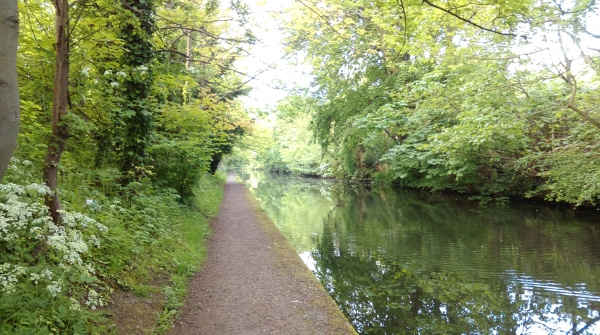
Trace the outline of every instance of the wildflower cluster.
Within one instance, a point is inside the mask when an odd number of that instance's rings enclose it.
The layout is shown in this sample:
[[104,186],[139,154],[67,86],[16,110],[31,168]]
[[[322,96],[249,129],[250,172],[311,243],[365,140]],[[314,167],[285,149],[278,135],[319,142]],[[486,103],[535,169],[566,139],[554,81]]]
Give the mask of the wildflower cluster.
[[[60,225],[55,224],[51,219],[43,202],[43,196],[52,194],[45,185],[39,184],[19,185],[11,183],[0,184],[0,250],[4,251],[0,255],[0,295],[15,293],[19,286],[25,287],[32,285],[37,287],[43,285],[50,296],[55,298],[64,292],[65,278],[75,273],[86,278],[92,278],[95,273],[94,266],[85,262],[90,249],[100,245],[100,239],[96,236],[105,234],[108,230],[105,226],[82,214],[61,211],[62,220]],[[35,256],[32,261],[30,254]]]

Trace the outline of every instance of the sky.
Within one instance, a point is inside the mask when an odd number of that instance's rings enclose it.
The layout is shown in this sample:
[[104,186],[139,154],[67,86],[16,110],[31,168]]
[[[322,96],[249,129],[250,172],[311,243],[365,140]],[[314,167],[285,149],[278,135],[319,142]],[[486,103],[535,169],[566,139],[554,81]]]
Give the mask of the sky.
[[241,99],[246,107],[259,109],[267,112],[273,110],[279,101],[289,93],[281,86],[293,87],[298,86],[305,87],[309,85],[310,77],[302,73],[303,69],[290,63],[287,59],[283,47],[283,33],[278,27],[278,22],[272,14],[283,11],[292,2],[288,0],[248,0],[244,2],[249,6],[252,13],[251,20],[260,27],[255,33],[259,40],[250,50],[250,55],[236,62],[236,67],[241,71],[257,78],[248,83],[253,89],[248,96]]

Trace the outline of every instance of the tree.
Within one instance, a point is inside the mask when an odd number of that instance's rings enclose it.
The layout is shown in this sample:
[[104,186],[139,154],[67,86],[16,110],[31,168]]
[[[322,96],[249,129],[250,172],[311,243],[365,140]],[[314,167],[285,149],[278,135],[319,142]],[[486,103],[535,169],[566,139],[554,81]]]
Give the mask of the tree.
[[17,55],[19,24],[18,11],[18,1],[14,0],[7,0],[0,3],[0,38],[0,49],[2,52],[0,55],[0,182],[5,173],[16,145],[17,136],[19,131],[20,111],[19,89],[17,79]]
[[68,100],[69,76],[69,20],[68,11],[69,5],[68,0],[57,0],[54,2],[55,8],[55,24],[56,52],[52,117],[52,132],[45,159],[44,170],[43,177],[47,185],[53,193],[53,194],[46,197],[46,204],[55,223],[59,222],[61,205],[59,195],[57,191],[58,183],[58,166],[68,138],[68,130],[67,125],[63,120],[68,111],[69,104]]
[[[203,201],[218,197],[218,178],[206,175],[213,153],[238,136],[235,130],[249,122],[239,104],[209,87],[218,82],[237,84],[232,70],[211,72],[218,66],[204,66],[205,89],[198,89],[196,71],[185,67],[185,61],[158,57],[175,55],[181,50],[160,44],[161,52],[152,48],[161,38],[154,23],[166,26],[164,3],[156,0],[97,1],[39,0],[1,0],[0,5],[0,150],[3,175],[10,158],[18,128],[18,146],[0,189],[0,279],[0,297],[0,333],[114,333],[109,321],[91,310],[106,304],[113,289],[125,289],[147,279],[138,276],[130,281],[126,273],[149,266],[167,274],[171,267],[159,260],[177,257],[136,257],[173,251],[172,244],[185,248],[180,228],[172,226],[171,222],[197,222],[199,213],[209,214]],[[193,18],[173,17],[182,24],[195,24],[197,29],[230,37],[233,32],[221,27],[227,16],[207,18],[202,24]],[[214,43],[191,43],[191,62],[209,54],[221,66],[218,57],[232,58],[223,53],[216,38]],[[165,4],[190,3],[186,13],[194,17],[206,7],[207,1],[175,0]],[[21,109],[6,110],[6,102],[19,104],[19,95],[13,95],[9,89],[15,89],[18,79]],[[21,21],[17,54],[16,36],[17,17]],[[195,233],[201,239],[204,224],[200,222]],[[181,98],[189,92],[192,102],[186,105]],[[6,120],[6,111],[15,120],[17,127]],[[196,32],[190,37],[198,41],[201,32]],[[239,48],[231,48],[231,54],[240,54]],[[49,187],[39,183],[42,175]],[[176,204],[180,197],[187,205]],[[153,157],[158,164],[147,164]],[[220,1],[209,0],[212,4],[218,6]],[[134,270],[126,264],[136,264]]]
[[122,38],[125,42],[126,51],[123,60],[123,64],[130,75],[125,79],[123,95],[125,99],[125,104],[121,113],[125,126],[124,140],[122,145],[123,155],[121,166],[121,171],[129,175],[125,176],[125,180],[140,179],[147,164],[147,150],[150,140],[150,136],[154,126],[154,112],[149,101],[153,80],[151,64],[154,54],[154,47],[152,41],[152,36],[154,28],[154,15],[155,9],[152,1],[140,0],[129,0],[123,2],[124,9],[130,13],[122,32]]
[[[333,175],[359,179],[379,178],[411,187],[431,189],[447,189],[478,196],[504,197],[524,194],[528,191],[555,199],[580,198],[592,203],[600,199],[596,178],[582,178],[576,189],[590,189],[589,194],[582,198],[561,186],[569,195],[556,193],[555,184],[539,189],[540,184],[550,181],[558,182],[567,170],[550,175],[543,172],[556,168],[558,161],[547,159],[568,151],[574,154],[567,158],[590,161],[581,172],[596,164],[592,155],[600,133],[591,131],[585,122],[598,128],[598,60],[596,51],[583,43],[581,37],[588,22],[593,22],[598,10],[596,1],[515,1],[495,2],[450,0],[446,1],[383,0],[379,1],[298,0],[289,12],[287,47],[304,55],[314,77],[312,95],[316,100],[311,126],[319,143],[333,159],[330,168]],[[572,50],[558,61],[554,52],[566,44]],[[565,187],[574,179],[565,179]]]

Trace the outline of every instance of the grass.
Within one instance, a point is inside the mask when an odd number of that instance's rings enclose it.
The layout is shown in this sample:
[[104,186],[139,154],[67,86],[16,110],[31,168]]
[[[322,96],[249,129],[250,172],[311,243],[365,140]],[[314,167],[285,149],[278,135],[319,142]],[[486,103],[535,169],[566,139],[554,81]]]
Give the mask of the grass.
[[163,334],[171,328],[187,295],[187,285],[191,278],[201,267],[206,255],[205,239],[210,234],[209,221],[218,214],[219,208],[223,195],[223,185],[226,178],[222,173],[214,176],[205,176],[201,181],[196,191],[196,196],[191,209],[183,213],[173,228],[179,232],[179,240],[173,241],[176,247],[169,253],[172,258],[173,266],[169,272],[170,280],[170,285],[164,287],[164,293],[166,297],[166,304],[159,317],[154,333]]
[[[201,179],[190,207],[165,208],[170,219],[168,231],[160,235],[156,241],[134,256],[135,270],[124,273],[122,277],[128,283],[123,286],[124,291],[113,294],[114,300],[108,313],[114,316],[117,334],[164,334],[170,330],[184,304],[187,293],[187,286],[193,275],[199,271],[207,252],[204,242],[210,233],[209,223],[212,218],[218,214],[223,194],[223,185],[226,178],[222,173],[214,176],[206,175]],[[140,324],[148,325],[149,327],[136,327]],[[128,290],[134,294],[126,294]]]
[[[61,192],[65,217],[72,218],[60,229],[50,230],[41,192],[34,174],[26,169],[12,169],[0,194],[0,219],[6,222],[20,222],[3,228],[9,232],[0,243],[0,275],[9,278],[0,284],[0,333],[23,334],[162,334],[170,328],[186,296],[186,286],[190,279],[199,269],[206,256],[205,241],[210,232],[209,222],[218,212],[223,193],[224,175],[203,175],[195,191],[195,198],[183,205],[174,190],[154,186],[148,181],[136,182],[123,186],[116,182],[105,179],[101,191],[94,173],[71,173],[63,178]],[[54,237],[52,245],[39,238],[38,233]],[[21,215],[24,208],[30,215]]]

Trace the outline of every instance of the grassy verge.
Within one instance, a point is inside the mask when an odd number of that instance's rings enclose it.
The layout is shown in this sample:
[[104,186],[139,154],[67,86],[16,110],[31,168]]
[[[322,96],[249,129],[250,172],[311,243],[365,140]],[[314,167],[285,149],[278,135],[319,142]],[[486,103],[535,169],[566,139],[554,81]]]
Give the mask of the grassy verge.
[[171,285],[163,287],[167,300],[163,310],[160,315],[154,333],[163,334],[172,327],[173,322],[184,302],[187,292],[187,285],[192,276],[198,271],[205,258],[206,252],[204,242],[209,232],[209,222],[211,218],[217,215],[223,194],[223,186],[226,176],[221,174],[210,178],[206,177],[202,179],[200,185],[196,191],[196,197],[193,202],[192,209],[187,211],[183,214],[179,223],[175,228],[180,232],[180,238],[173,242],[178,246],[170,254],[175,265],[169,273]]
[[44,195],[48,194],[47,188],[34,178],[36,171],[28,171],[28,165],[15,166],[0,187],[0,334],[147,334],[151,332],[161,333],[168,328],[183,300],[187,281],[199,268],[205,255],[204,240],[209,231],[208,221],[217,213],[222,196],[224,176],[202,175],[191,204],[183,205],[172,190],[154,186],[148,181],[121,186],[109,171],[66,174],[61,190],[64,210],[62,222],[57,225],[52,222],[44,205]]

